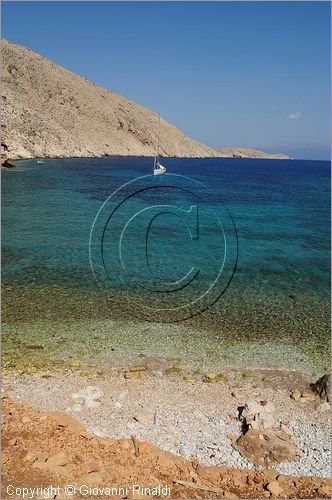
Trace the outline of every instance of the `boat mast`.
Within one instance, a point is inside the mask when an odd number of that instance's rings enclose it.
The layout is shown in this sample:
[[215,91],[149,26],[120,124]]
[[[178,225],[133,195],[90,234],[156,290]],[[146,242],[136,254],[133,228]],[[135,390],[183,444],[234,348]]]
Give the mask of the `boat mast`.
[[153,168],[155,169],[157,162],[159,158],[159,140],[160,122],[160,114],[158,114],[158,124],[157,139],[155,153],[154,163],[154,167]]

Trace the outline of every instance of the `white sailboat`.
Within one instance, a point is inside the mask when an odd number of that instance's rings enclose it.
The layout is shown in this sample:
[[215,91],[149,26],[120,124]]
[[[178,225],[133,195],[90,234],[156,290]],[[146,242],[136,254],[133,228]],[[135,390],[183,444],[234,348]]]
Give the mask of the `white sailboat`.
[[157,138],[156,149],[155,153],[153,169],[153,173],[155,176],[160,175],[162,175],[166,173],[166,168],[160,164],[159,159],[159,141],[160,121],[160,116],[159,114],[158,129]]

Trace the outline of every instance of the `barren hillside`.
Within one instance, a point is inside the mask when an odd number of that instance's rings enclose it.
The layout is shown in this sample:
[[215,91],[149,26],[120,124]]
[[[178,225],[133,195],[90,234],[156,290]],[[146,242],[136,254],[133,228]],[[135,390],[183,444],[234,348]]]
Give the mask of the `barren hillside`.
[[[13,159],[43,157],[96,157],[108,155],[152,156],[154,153],[158,118],[157,114],[114,93],[98,86],[53,63],[45,58],[24,47],[2,40],[2,156],[6,159]],[[231,151],[216,150],[191,139],[173,126],[162,120],[160,130],[160,152],[163,156],[186,157],[215,157],[234,156]],[[250,157],[258,157],[253,150]]]

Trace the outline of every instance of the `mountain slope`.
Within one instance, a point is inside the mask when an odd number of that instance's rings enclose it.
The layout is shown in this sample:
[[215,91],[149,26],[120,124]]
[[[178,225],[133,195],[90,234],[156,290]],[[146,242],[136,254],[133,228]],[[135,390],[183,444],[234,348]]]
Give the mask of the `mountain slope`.
[[[158,117],[155,113],[120,96],[96,85],[55,64],[43,57],[24,47],[1,40],[2,58],[2,157],[6,159],[34,158],[39,157],[96,157],[108,155],[149,156],[154,155]],[[161,156],[186,157],[216,157],[239,156],[259,158],[266,154],[252,150],[248,153],[233,153],[233,148],[217,150],[193,140],[165,121],[161,119],[160,134],[160,152]]]
[[[154,155],[158,115],[112,92],[99,87],[42,57],[28,49],[2,40],[2,55],[3,119],[3,145],[8,158],[20,158],[54,156],[68,157],[75,156],[83,157],[109,155]],[[162,120],[160,130],[160,153],[166,156],[186,156],[191,157],[218,156],[216,151],[187,137],[173,126]]]

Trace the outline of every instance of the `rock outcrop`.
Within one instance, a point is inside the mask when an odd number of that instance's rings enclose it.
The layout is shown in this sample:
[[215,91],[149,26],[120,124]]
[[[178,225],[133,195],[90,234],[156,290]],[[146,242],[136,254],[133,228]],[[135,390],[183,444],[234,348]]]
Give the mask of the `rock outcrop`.
[[[2,156],[5,160],[50,157],[98,157],[110,155],[149,156],[154,155],[158,118],[157,114],[114,93],[98,86],[53,63],[45,58],[24,47],[1,40],[2,56]],[[272,156],[254,150],[234,149],[217,150],[193,140],[165,121],[161,119],[160,136],[160,152],[162,156],[183,157],[220,157],[235,156],[259,158]]]
[[322,399],[328,403],[331,399],[331,375],[329,374],[325,374],[315,383],[311,385],[311,389]]
[[275,417],[275,408],[273,402],[263,401],[249,400],[244,407],[240,417],[243,423],[245,428],[244,432],[236,442],[235,447],[239,452],[243,456],[256,465],[269,467],[270,465],[287,461],[297,460],[301,457],[301,453],[292,441],[291,431],[282,422],[278,427]]

